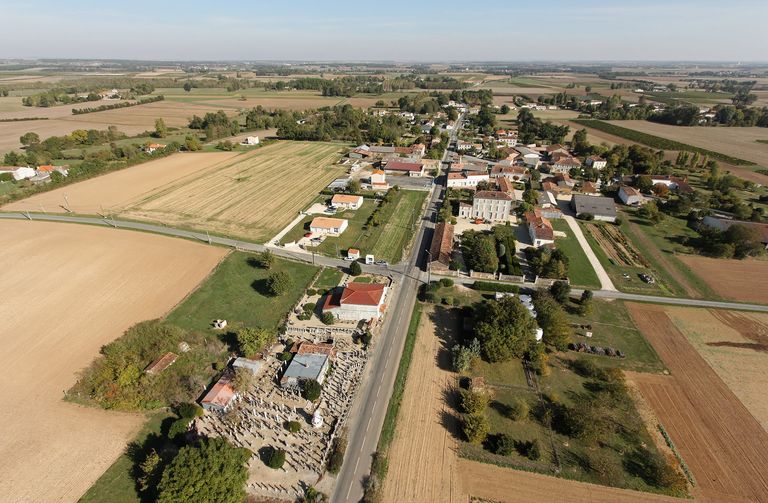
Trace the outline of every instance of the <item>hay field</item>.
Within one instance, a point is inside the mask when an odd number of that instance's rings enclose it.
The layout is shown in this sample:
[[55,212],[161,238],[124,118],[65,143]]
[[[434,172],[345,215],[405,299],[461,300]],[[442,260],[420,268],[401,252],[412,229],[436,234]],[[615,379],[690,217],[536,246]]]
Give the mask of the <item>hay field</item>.
[[704,280],[710,288],[723,297],[732,300],[745,302],[768,303],[768,261],[749,259],[742,260],[726,259],[717,259],[694,255],[679,254],[675,256],[691,269],[696,275]]
[[687,338],[697,351],[768,432],[768,400],[764,392],[768,385],[768,314],[719,310],[709,310],[679,307],[667,307],[665,311],[674,324]]
[[637,326],[653,346],[673,375],[665,376],[635,374],[634,379],[643,397],[648,402],[676,445],[677,449],[689,467],[697,483],[693,491],[694,498],[709,501],[766,501],[768,492],[768,435],[761,425],[717,374],[698,353],[672,321],[663,306],[628,303],[627,307]]
[[187,176],[213,169],[238,155],[238,152],[220,152],[216,153],[179,153],[163,158],[155,160],[46,192],[40,193],[4,206],[0,209],[7,211],[26,211],[54,213],[66,213],[65,194],[69,204],[70,210],[75,213],[88,214],[117,213],[138,197],[144,196],[154,190]]
[[612,124],[685,143],[735,157],[749,160],[764,167],[768,167],[768,145],[755,142],[759,139],[768,139],[768,129],[759,127],[687,127],[675,126],[639,120],[630,120],[628,121],[606,121]]
[[292,142],[286,141],[259,148],[206,171],[193,174],[159,188],[150,193],[131,202],[120,215],[127,218],[164,223],[168,225],[207,230],[211,232],[239,237],[251,240],[266,241],[290,223],[330,181],[345,172],[345,168],[334,164],[338,159],[342,148],[340,144],[313,142]]
[[13,502],[76,501],[120,454],[144,421],[144,416],[86,408],[62,401],[63,391],[75,383],[78,371],[91,363],[101,346],[120,336],[124,330],[136,322],[162,316],[199,284],[226,253],[223,249],[155,235],[87,226],[43,222],[1,221],[0,226],[0,261],[5,265],[0,283],[0,312],[3,322],[0,326],[0,372],[7,406],[0,409],[0,499]]

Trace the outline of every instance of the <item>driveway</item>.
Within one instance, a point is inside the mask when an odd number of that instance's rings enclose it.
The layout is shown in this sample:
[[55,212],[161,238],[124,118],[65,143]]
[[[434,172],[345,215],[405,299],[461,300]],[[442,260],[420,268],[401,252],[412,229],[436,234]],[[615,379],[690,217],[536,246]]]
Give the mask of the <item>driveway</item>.
[[600,262],[592,250],[575,218],[569,215],[564,215],[563,217],[569,226],[586,255],[595,272],[597,275],[601,285],[601,290],[618,291]]

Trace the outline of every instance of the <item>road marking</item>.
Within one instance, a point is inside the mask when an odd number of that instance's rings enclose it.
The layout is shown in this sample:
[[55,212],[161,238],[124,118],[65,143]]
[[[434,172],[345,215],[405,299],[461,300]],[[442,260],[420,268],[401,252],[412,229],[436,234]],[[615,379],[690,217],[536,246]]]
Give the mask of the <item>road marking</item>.
[[366,429],[366,434],[369,430],[370,426],[372,418],[373,417],[369,417],[369,418]]

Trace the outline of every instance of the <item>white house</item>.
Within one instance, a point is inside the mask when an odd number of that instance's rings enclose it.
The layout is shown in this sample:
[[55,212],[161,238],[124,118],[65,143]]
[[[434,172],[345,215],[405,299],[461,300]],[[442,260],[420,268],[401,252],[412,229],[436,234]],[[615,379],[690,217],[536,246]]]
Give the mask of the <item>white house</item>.
[[639,190],[633,187],[627,186],[622,185],[619,190],[618,194],[621,201],[626,205],[640,205],[644,203],[645,199]]
[[471,212],[469,214],[470,218],[492,221],[506,221],[509,217],[512,211],[514,204],[514,196],[505,192],[495,191],[478,191],[473,200]]
[[475,188],[479,182],[483,181],[488,182],[489,180],[489,175],[485,174],[463,173],[449,173],[447,177],[447,187],[454,188]]
[[244,145],[257,145],[261,142],[260,141],[258,136],[247,136],[242,143]]
[[17,181],[33,178],[37,174],[34,168],[28,167],[0,167],[0,173],[10,173],[14,180]]
[[464,151],[472,149],[472,144],[473,143],[462,140],[457,140],[456,145],[456,149],[459,151]]
[[324,235],[333,235],[337,236],[343,233],[348,228],[348,222],[346,219],[342,219],[326,217],[315,217],[310,224],[310,230],[313,234]]
[[384,306],[384,301],[387,293],[388,287],[382,284],[372,283],[361,283],[351,282],[347,286],[337,288],[326,296],[323,312],[331,312],[336,319],[348,321],[354,321],[378,319],[383,314]]
[[143,148],[144,152],[151,154],[158,150],[166,147],[166,144],[150,143]]
[[337,194],[332,197],[331,202],[331,206],[341,209],[358,210],[362,205],[364,200],[362,196],[351,195],[347,194]]
[[590,156],[586,158],[586,165],[591,168],[599,170],[604,169],[607,165],[607,160],[604,159],[598,156]]
[[534,247],[541,247],[541,246],[554,243],[554,230],[550,221],[545,217],[536,215],[534,212],[526,212],[525,217],[528,227],[529,236]]

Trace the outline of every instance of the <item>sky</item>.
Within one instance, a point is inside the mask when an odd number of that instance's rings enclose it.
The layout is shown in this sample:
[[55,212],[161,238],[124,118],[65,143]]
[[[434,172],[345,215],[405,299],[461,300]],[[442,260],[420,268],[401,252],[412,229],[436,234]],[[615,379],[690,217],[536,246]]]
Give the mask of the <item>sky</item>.
[[408,1],[260,0],[158,0],[106,1],[66,0],[3,0],[0,4],[0,58],[82,58],[162,60],[439,61],[768,61],[768,0],[655,0],[641,1],[487,0],[483,2],[415,0]]

